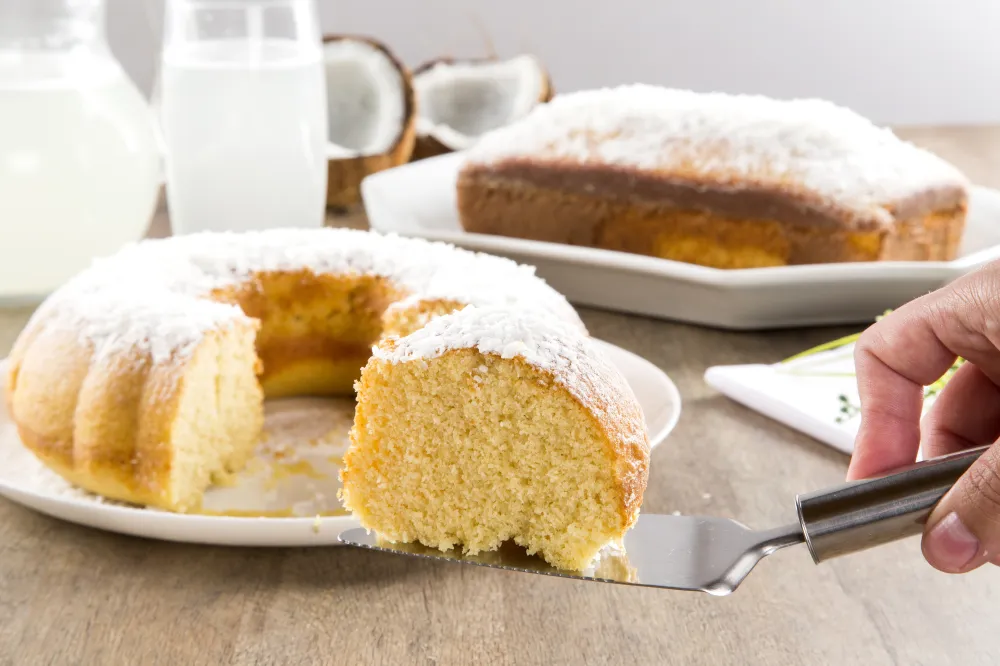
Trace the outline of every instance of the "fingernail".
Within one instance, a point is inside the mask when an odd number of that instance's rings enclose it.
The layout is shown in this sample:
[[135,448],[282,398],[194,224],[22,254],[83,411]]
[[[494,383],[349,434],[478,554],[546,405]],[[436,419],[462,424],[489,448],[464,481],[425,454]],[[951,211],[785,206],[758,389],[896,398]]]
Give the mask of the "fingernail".
[[924,548],[926,557],[932,564],[940,569],[951,572],[958,572],[979,554],[980,546],[978,539],[966,527],[956,513],[952,512],[945,516],[927,535]]

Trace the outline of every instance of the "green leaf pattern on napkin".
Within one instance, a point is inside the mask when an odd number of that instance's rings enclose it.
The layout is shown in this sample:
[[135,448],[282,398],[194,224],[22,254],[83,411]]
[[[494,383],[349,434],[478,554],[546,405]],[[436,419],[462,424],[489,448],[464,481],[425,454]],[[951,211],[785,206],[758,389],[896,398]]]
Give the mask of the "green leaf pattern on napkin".
[[[848,349],[857,341],[862,333],[857,333],[830,341],[809,349],[783,360],[780,364],[785,364],[825,352],[830,352],[840,349],[846,352],[852,351]],[[964,362],[963,358],[958,358],[942,377],[933,383],[924,387],[924,409],[926,410],[954,374]],[[836,419],[836,423],[845,423],[858,417],[860,413],[860,406],[849,396],[845,394],[838,395],[839,406],[838,415]],[[815,376],[822,376],[827,373],[813,373],[800,371],[796,373]],[[886,311],[882,316],[888,315],[890,311]],[[837,376],[845,376],[842,372]],[[855,376],[852,372],[849,376]]]

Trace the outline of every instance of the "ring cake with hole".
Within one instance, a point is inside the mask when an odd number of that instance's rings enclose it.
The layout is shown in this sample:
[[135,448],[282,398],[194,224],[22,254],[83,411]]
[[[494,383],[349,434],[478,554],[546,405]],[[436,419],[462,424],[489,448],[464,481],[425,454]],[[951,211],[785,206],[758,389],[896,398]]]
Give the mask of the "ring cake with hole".
[[[361,407],[356,418],[354,462],[369,454],[370,436],[409,452],[415,465],[387,473],[386,486],[409,490],[400,476],[424,475],[428,490],[441,481],[435,454],[482,448],[475,461],[525,456],[521,476],[507,478],[505,468],[494,468],[475,497],[494,491],[506,499],[504,484],[576,480],[606,506],[599,523],[579,523],[588,514],[563,512],[551,519],[573,533],[614,537],[631,524],[645,485],[648,454],[645,426],[638,403],[621,375],[602,357],[572,306],[525,265],[443,244],[347,229],[275,230],[244,233],[205,233],[139,242],[93,264],[50,296],[37,310],[16,341],[9,359],[6,400],[23,443],[42,461],[74,485],[107,498],[179,512],[198,511],[204,489],[243,468],[260,437],[264,396],[350,395],[360,376]],[[477,545],[489,541],[480,535],[460,533]],[[529,451],[547,446],[541,463]],[[450,533],[451,526],[441,523],[433,533]],[[352,491],[351,504],[360,503],[361,491]],[[449,503],[438,518],[461,506]],[[442,441],[465,434],[463,443]],[[382,498],[388,507],[402,500]]]
[[456,185],[460,218],[465,231],[617,250],[719,268],[746,268],[839,262],[906,260],[950,260],[956,256],[965,225],[969,183],[954,166],[845,108],[816,99],[778,100],[760,96],[699,93],[640,84],[561,95],[534,110],[524,119],[488,133],[468,150]]

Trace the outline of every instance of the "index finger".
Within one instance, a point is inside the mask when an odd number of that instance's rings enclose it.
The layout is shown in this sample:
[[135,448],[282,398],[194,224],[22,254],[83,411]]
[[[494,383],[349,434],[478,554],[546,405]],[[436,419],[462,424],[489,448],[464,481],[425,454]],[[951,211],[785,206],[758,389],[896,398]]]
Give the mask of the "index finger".
[[943,342],[934,327],[935,310],[930,299],[925,297],[910,303],[886,316],[863,333],[855,346],[855,363],[860,401],[861,421],[848,473],[848,479],[867,478],[914,462],[920,445],[920,426],[924,387],[939,379],[955,361],[958,355]]

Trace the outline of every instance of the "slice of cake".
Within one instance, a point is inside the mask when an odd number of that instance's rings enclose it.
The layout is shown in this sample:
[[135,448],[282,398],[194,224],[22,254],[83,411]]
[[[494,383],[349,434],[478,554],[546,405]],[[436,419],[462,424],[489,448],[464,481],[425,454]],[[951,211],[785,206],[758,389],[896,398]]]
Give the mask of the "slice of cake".
[[967,205],[967,181],[955,167],[847,109],[816,99],[778,100],[757,96],[699,93],[641,85],[563,94],[517,123],[489,132],[469,151],[458,180],[457,193],[461,223],[466,231],[617,250],[721,268],[742,268],[838,262],[902,260],[949,260],[955,258],[964,229]]
[[344,458],[341,499],[365,527],[392,542],[417,543],[447,551],[455,546],[470,554],[493,550],[511,539],[559,569],[585,570],[605,545],[619,541],[637,518],[648,476],[649,446],[642,410],[624,378],[589,337],[551,316],[536,311],[470,307],[439,318],[406,338],[385,340],[377,346],[358,383],[358,400],[350,447]]

